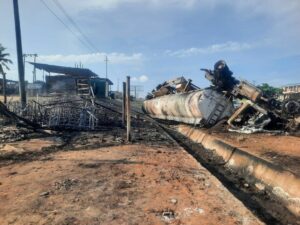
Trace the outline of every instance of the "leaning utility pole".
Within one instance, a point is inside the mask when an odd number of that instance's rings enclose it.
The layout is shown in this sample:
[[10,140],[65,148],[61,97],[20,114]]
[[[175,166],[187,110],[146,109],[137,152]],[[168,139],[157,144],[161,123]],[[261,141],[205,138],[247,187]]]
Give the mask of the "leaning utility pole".
[[24,70],[24,66],[22,58],[23,57],[22,48],[21,35],[20,22],[19,13],[18,0],[13,0],[14,13],[15,23],[16,42],[17,52],[18,63],[19,81],[19,91],[21,104],[22,108],[25,108],[26,106],[26,98],[25,83]]

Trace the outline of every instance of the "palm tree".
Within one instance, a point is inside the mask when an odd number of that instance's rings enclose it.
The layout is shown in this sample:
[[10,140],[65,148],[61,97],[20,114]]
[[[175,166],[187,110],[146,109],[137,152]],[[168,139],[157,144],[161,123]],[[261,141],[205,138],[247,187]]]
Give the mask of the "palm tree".
[[4,67],[7,70],[9,70],[9,68],[7,64],[12,64],[12,61],[6,57],[10,56],[9,55],[9,53],[5,53],[3,52],[7,49],[0,44],[0,74],[4,75],[3,76],[3,88],[4,104],[8,103],[7,102],[6,89],[6,74],[4,70]]

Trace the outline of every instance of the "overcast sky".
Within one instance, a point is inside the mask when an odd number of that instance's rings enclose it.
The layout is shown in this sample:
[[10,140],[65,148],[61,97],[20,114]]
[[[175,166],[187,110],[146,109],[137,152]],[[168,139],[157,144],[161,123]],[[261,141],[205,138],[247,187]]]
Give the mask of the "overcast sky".
[[[182,75],[193,80],[196,85],[203,87],[209,85],[199,68],[212,68],[214,63],[221,58],[225,60],[237,78],[242,78],[257,84],[267,82],[272,85],[279,86],[300,81],[300,0],[294,0],[182,0],[57,0],[63,7],[93,45],[83,44],[77,38],[84,39],[65,16],[54,0],[43,0],[72,30],[72,34],[45,6],[41,0],[24,0],[19,1],[23,47],[23,53],[39,53],[38,62],[43,63],[72,66],[81,62],[86,67],[103,77],[105,76],[105,55],[109,57],[108,76],[115,84],[114,89],[117,89],[117,83],[125,80],[126,75],[132,76],[134,85],[143,85],[145,93],[154,88],[158,83],[171,78]],[[17,65],[15,41],[13,9],[11,0],[0,0],[0,43],[7,48],[14,63],[8,73],[8,79],[17,79]],[[26,79],[32,81],[32,66],[26,65]],[[42,73],[38,72],[38,79],[42,79]]]

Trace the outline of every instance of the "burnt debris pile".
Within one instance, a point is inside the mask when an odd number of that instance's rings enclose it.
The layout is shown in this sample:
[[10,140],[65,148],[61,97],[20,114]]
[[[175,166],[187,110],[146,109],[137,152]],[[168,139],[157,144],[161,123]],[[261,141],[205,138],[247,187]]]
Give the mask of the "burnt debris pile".
[[214,70],[206,69],[202,69],[205,73],[205,78],[211,82],[211,87],[202,90],[183,77],[180,77],[173,80],[167,81],[157,86],[152,92],[148,94],[147,99],[143,105],[143,110],[153,118],[182,122],[197,126],[212,127],[226,122],[228,130],[245,133],[261,132],[267,130],[280,131],[298,131],[300,119],[300,98],[277,96],[277,98],[271,98],[264,93],[261,89],[246,81],[234,79],[232,72],[224,61],[220,60],[214,66]]
[[9,102],[5,105],[1,102],[0,109],[0,114],[10,120],[29,126],[36,128],[59,130],[100,130],[105,126],[120,126],[121,122],[120,117],[117,113],[111,111],[107,108],[102,107],[101,104],[96,104],[94,100],[81,98],[79,95],[64,95],[60,94],[56,95],[40,96],[40,97],[28,100],[25,108],[22,108],[20,102],[16,101]]

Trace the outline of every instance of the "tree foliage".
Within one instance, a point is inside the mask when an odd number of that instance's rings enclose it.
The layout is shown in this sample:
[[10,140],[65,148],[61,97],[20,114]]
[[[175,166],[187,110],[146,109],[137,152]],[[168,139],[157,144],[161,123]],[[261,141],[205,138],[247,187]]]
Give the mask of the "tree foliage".
[[270,85],[266,83],[262,83],[262,84],[257,86],[258,88],[262,90],[265,96],[270,97],[274,97],[279,95],[282,94],[282,89],[280,88],[275,87],[271,86]]
[[5,53],[6,48],[4,48],[0,43],[0,74],[2,74],[3,78],[3,83],[2,88],[4,100],[4,104],[8,103],[7,102],[6,89],[6,74],[4,70],[4,67],[7,70],[9,70],[8,64],[11,64],[12,62],[11,60],[7,58],[9,55],[9,53]]
[[9,54],[10,53],[5,53],[6,48],[3,47],[1,43],[0,45],[0,74],[4,75],[3,74],[5,73],[4,69],[9,70],[8,64],[12,64],[12,62],[9,58],[8,60]]

